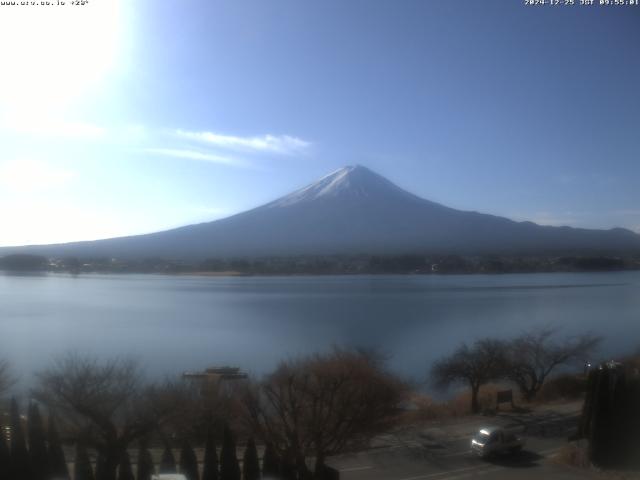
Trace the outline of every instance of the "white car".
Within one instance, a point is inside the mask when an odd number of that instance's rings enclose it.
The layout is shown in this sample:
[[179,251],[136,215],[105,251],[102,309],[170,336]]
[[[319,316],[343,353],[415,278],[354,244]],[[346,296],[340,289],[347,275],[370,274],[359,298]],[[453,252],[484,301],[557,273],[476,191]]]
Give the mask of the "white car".
[[496,454],[513,453],[519,452],[523,448],[525,441],[523,437],[519,436],[512,432],[505,431],[502,427],[494,426],[491,426],[480,429],[471,440],[471,451],[483,458],[486,458]]

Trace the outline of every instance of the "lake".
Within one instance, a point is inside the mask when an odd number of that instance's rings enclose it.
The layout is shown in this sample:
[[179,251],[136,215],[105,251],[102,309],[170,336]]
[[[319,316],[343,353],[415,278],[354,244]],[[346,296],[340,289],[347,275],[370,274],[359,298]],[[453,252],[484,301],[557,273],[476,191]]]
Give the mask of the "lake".
[[70,351],[88,352],[103,357],[125,354],[138,357],[146,370],[155,377],[215,365],[237,365],[256,375],[267,372],[282,359],[304,353],[326,350],[333,344],[378,347],[390,355],[390,367],[417,380],[424,379],[432,360],[451,352],[461,342],[484,336],[510,336],[537,326],[558,326],[564,335],[592,331],[606,336],[600,353],[606,356],[630,352],[640,347],[640,272],[578,273],[483,275],[259,277],[206,277],[188,276],[85,274],[77,276],[57,274],[31,275],[0,274],[0,356],[8,359],[27,384],[32,372],[47,366],[55,356]]

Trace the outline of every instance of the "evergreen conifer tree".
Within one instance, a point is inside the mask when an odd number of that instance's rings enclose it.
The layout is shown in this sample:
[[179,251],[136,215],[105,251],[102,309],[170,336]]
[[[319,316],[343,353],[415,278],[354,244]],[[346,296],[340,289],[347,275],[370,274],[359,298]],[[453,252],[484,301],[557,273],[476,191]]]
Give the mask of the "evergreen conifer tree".
[[48,451],[49,475],[57,480],[60,479],[69,479],[69,473],[64,453],[55,422],[54,415],[49,415],[48,430],[47,434],[48,438]]
[[138,454],[137,475],[137,480],[150,480],[152,475],[154,474],[154,466],[152,457],[147,447],[146,442],[142,441],[141,440]]
[[11,401],[11,437],[10,460],[10,478],[15,479],[31,480],[31,464],[19,410],[18,404],[15,398]]
[[108,476],[107,472],[106,463],[104,455],[100,451],[98,453],[96,461],[95,476],[95,480],[107,480]]
[[74,480],[94,480],[94,475],[93,471],[88,454],[85,447],[81,443],[77,443],[76,448],[74,466]]
[[10,466],[10,452],[5,438],[4,431],[2,428],[2,425],[0,425],[0,480],[9,480]]
[[214,433],[212,428],[209,428],[206,439],[202,480],[219,480],[218,459]]
[[135,480],[133,473],[129,454],[125,449],[122,453],[118,469],[118,480]]
[[195,453],[188,441],[184,440],[180,456],[180,473],[186,476],[188,480],[199,480],[199,475],[197,458]]
[[175,458],[169,444],[167,443],[161,457],[160,466],[160,473],[177,473],[177,470]]
[[260,480],[260,468],[258,456],[256,446],[254,441],[251,437],[248,442],[245,451],[243,459],[243,480]]
[[48,455],[46,441],[46,437],[43,424],[38,405],[34,403],[30,403],[28,411],[28,427],[29,449],[30,462],[32,471],[32,478],[35,480],[46,480],[48,476]]
[[294,461],[290,457],[289,452],[285,452],[285,454],[281,457],[280,462],[280,477],[276,477],[283,480],[297,480],[297,475]]
[[241,476],[236,451],[236,447],[232,432],[227,425],[224,426],[223,443],[220,462],[220,480],[240,480]]
[[265,449],[263,456],[262,467],[262,473],[265,478],[277,478],[280,474],[280,462],[273,446],[271,443],[267,443]]

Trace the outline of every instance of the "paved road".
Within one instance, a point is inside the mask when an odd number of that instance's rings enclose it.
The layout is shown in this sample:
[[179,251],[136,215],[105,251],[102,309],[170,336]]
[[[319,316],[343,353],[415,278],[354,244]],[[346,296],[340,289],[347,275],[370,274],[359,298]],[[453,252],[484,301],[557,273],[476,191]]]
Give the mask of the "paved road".
[[[578,419],[578,409],[574,406],[569,408],[547,409],[541,412],[514,413],[504,414],[492,418],[476,417],[455,424],[424,428],[417,428],[382,437],[378,447],[359,453],[332,459],[331,465],[341,470],[341,480],[452,480],[476,478],[491,479],[546,479],[577,480],[585,478],[585,473],[561,466],[549,460],[567,441],[567,437],[575,431]],[[485,424],[499,424],[524,433],[527,439],[526,447],[521,453],[483,461],[469,452],[470,433]]]

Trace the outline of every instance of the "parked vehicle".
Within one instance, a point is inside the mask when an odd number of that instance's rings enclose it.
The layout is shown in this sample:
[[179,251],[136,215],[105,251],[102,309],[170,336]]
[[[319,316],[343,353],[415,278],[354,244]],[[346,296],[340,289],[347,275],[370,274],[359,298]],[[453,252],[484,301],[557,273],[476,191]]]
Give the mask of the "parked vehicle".
[[152,475],[151,480],[187,480],[186,476],[185,476],[181,474],[160,474],[158,475]]
[[484,459],[493,455],[512,453],[519,452],[523,447],[525,442],[524,438],[497,426],[491,426],[480,429],[471,441],[471,451]]

